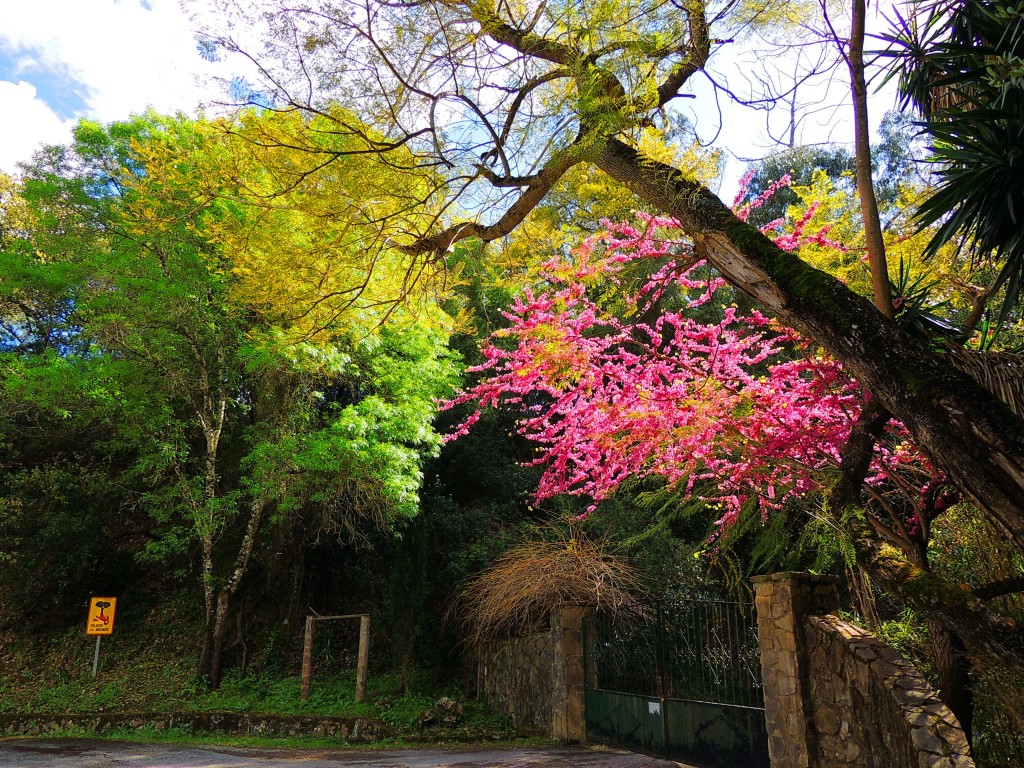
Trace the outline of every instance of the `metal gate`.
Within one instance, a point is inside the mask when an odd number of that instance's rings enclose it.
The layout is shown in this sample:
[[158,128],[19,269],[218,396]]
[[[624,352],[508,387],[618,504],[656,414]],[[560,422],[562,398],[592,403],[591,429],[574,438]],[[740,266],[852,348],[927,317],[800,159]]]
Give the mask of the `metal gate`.
[[759,654],[753,608],[748,603],[699,601],[684,601],[647,610],[643,619],[618,620],[600,613],[587,619],[584,626],[586,724],[589,740],[713,768],[769,768]]

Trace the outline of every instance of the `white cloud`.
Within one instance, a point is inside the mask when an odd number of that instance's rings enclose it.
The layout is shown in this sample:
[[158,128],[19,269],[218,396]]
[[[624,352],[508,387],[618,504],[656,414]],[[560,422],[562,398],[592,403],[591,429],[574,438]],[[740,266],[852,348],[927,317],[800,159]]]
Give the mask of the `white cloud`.
[[[16,71],[22,74],[43,72],[71,83],[86,105],[78,116],[109,122],[152,107],[161,112],[194,112],[198,104],[216,98],[216,90],[201,86],[196,80],[215,71],[217,66],[203,60],[197,52],[194,36],[177,0],[147,0],[145,8],[139,0],[38,0],[5,3],[0,39],[0,51],[16,62]],[[5,125],[0,126],[1,167],[8,169],[16,152],[24,152],[24,142],[34,131],[43,140],[51,140],[57,115],[40,100],[38,92],[25,83],[0,82],[4,89]]]
[[0,171],[11,174],[16,172],[16,162],[28,160],[40,144],[55,144],[67,142],[70,138],[70,131],[74,124],[73,120],[61,120],[37,95],[35,87],[26,82],[12,83],[0,81],[0,104],[4,105],[5,117],[0,122]]

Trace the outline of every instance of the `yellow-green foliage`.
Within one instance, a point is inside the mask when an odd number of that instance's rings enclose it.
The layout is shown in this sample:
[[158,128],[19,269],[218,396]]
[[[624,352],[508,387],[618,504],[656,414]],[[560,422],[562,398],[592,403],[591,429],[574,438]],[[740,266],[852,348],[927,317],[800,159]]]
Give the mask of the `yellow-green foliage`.
[[15,238],[24,237],[29,227],[29,210],[27,204],[21,196],[17,182],[8,175],[0,172],[0,247],[6,246]]
[[[755,32],[762,38],[779,42],[792,41],[794,36],[806,29],[808,19],[817,19],[821,13],[821,3],[814,0],[785,0],[781,2],[768,2],[768,0],[739,0],[733,7],[729,25],[734,37],[741,39],[747,35]],[[835,19],[842,11],[842,6],[832,0],[827,1],[830,18]]]
[[[15,179],[8,175],[0,172],[0,249],[15,249],[15,244],[19,244],[18,250],[34,249],[35,240],[34,235],[37,229],[39,216],[23,195],[23,182]],[[43,262],[48,261],[51,257],[37,250],[34,257]]]
[[316,339],[343,326],[356,333],[366,333],[397,313],[435,326],[448,321],[436,307],[436,298],[444,289],[444,273],[433,263],[405,253],[399,249],[425,231],[436,218],[428,205],[430,174],[419,169],[407,151],[399,147],[380,156],[369,152],[385,142],[344,110],[336,109],[308,120],[296,112],[247,113],[235,120],[173,122],[165,133],[135,144],[134,151],[146,173],[126,176],[126,182],[137,194],[128,206],[135,225],[148,231],[172,230],[184,215],[195,234],[215,249],[210,268],[230,271],[235,297],[285,331],[291,340]]
[[[528,273],[555,254],[572,248],[601,227],[601,219],[616,221],[632,220],[637,210],[646,210],[647,206],[622,185],[612,180],[588,164],[579,164],[569,171],[548,195],[544,204],[535,209],[526,220],[500,247],[500,258],[512,275]],[[652,127],[640,132],[636,145],[645,157],[671,165],[705,184],[713,184],[720,176],[721,152],[694,145],[681,149],[667,143],[662,133]]]
[[801,202],[790,207],[787,213],[787,220],[791,223],[800,220],[813,204],[818,206],[805,231],[814,232],[829,226],[828,238],[844,246],[849,250],[817,245],[808,245],[801,248],[800,255],[803,260],[841,280],[856,292],[870,296],[871,287],[870,272],[863,258],[866,254],[857,201],[844,188],[838,187],[824,170],[816,169],[809,184],[791,187]]
[[[953,244],[946,244],[933,258],[925,259],[922,254],[933,233],[931,229],[919,230],[912,216],[928,192],[922,186],[902,185],[897,199],[891,210],[884,212],[887,223],[883,232],[890,281],[897,286],[915,285],[920,289],[927,285],[930,305],[948,302],[947,312],[963,316],[970,310],[971,285],[975,283],[988,284],[994,271],[985,261],[971,262],[958,257]],[[859,203],[851,185],[839,187],[823,169],[815,170],[810,184],[791,187],[801,201],[790,207],[786,217],[790,225],[802,218],[813,204],[817,207],[806,228],[807,233],[829,226],[828,237],[849,250],[813,244],[800,248],[800,257],[817,268],[836,276],[857,293],[870,297],[872,291]]]

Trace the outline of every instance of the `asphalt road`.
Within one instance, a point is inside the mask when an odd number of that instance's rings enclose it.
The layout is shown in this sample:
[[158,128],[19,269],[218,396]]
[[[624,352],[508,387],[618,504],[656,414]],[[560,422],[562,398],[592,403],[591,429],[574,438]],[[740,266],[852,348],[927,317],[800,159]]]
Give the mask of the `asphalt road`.
[[150,744],[90,739],[16,739],[0,739],[0,768],[677,768],[677,763],[615,750],[580,748],[483,750],[395,750],[391,751],[262,749],[208,746],[184,746],[169,744]]

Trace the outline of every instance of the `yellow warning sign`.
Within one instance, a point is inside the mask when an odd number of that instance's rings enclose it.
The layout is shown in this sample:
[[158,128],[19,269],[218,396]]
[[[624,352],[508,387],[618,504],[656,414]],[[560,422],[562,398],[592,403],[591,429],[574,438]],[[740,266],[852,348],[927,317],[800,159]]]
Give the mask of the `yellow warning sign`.
[[113,597],[91,597],[87,625],[87,635],[110,635],[113,631],[117,598]]

